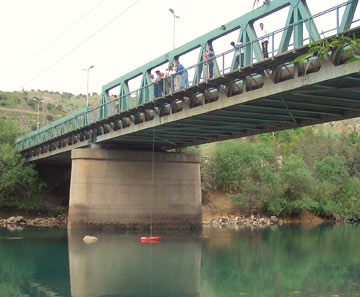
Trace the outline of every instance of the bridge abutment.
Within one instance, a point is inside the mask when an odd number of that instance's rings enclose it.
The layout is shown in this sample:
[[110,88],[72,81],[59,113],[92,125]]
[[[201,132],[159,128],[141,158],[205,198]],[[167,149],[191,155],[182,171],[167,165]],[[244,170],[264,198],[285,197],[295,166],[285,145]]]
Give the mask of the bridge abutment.
[[202,228],[201,200],[200,156],[181,153],[154,153],[154,167],[152,162],[153,158],[152,152],[120,151],[101,149],[74,149],[72,153],[72,163],[68,225],[69,229],[148,229],[152,218],[153,229],[191,229]]

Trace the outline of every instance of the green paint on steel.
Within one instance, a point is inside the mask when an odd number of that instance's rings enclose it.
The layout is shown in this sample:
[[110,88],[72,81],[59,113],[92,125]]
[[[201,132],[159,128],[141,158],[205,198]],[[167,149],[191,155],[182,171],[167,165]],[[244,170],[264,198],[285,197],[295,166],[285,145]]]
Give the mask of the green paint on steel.
[[108,108],[107,104],[109,101],[109,96],[108,91],[102,92],[101,103],[99,110],[99,120],[106,118],[108,115]]
[[124,111],[130,108],[131,108],[130,101],[129,89],[127,81],[123,81],[121,84],[120,88],[119,97],[119,107],[120,111]]
[[[342,20],[340,27],[338,32],[342,32],[349,29],[353,20],[355,12],[356,9],[358,4],[358,0],[348,0]],[[337,9],[337,14],[339,14],[339,9]]]

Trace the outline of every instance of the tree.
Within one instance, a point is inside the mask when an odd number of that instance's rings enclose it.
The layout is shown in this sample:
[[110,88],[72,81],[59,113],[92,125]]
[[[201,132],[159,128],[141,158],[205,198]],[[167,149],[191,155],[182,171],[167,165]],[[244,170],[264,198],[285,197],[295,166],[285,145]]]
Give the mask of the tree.
[[42,189],[45,185],[39,181],[37,172],[32,165],[28,164],[24,158],[15,150],[14,142],[17,135],[17,129],[9,122],[0,119],[0,207],[34,208],[40,205],[42,194]]

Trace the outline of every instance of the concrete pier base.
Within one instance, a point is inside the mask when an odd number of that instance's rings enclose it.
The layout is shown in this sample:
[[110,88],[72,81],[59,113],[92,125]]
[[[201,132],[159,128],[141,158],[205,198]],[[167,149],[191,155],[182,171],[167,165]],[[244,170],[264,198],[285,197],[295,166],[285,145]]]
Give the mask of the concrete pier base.
[[202,227],[201,202],[200,157],[196,155],[192,155],[181,153],[154,153],[154,166],[152,166],[152,152],[135,152],[115,151],[103,149],[77,149],[72,151],[72,164],[68,224],[69,229],[148,229],[152,220],[153,229],[196,229]]

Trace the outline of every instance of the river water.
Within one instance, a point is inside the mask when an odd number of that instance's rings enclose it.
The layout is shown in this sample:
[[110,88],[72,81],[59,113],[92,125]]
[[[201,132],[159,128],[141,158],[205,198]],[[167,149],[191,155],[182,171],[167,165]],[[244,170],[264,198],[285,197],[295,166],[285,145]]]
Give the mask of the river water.
[[83,297],[87,296],[156,297],[221,297],[244,296],[248,297],[327,296],[360,296],[360,226],[352,225],[324,225],[311,228],[291,225],[258,230],[205,228],[202,233],[175,233],[162,234],[162,242],[152,244],[139,242],[139,234],[123,233],[91,233],[99,238],[98,242],[88,245],[81,242],[85,232],[73,232],[68,234],[66,230],[54,228],[26,228],[21,231],[0,230],[0,297],[25,296],[62,296]]

